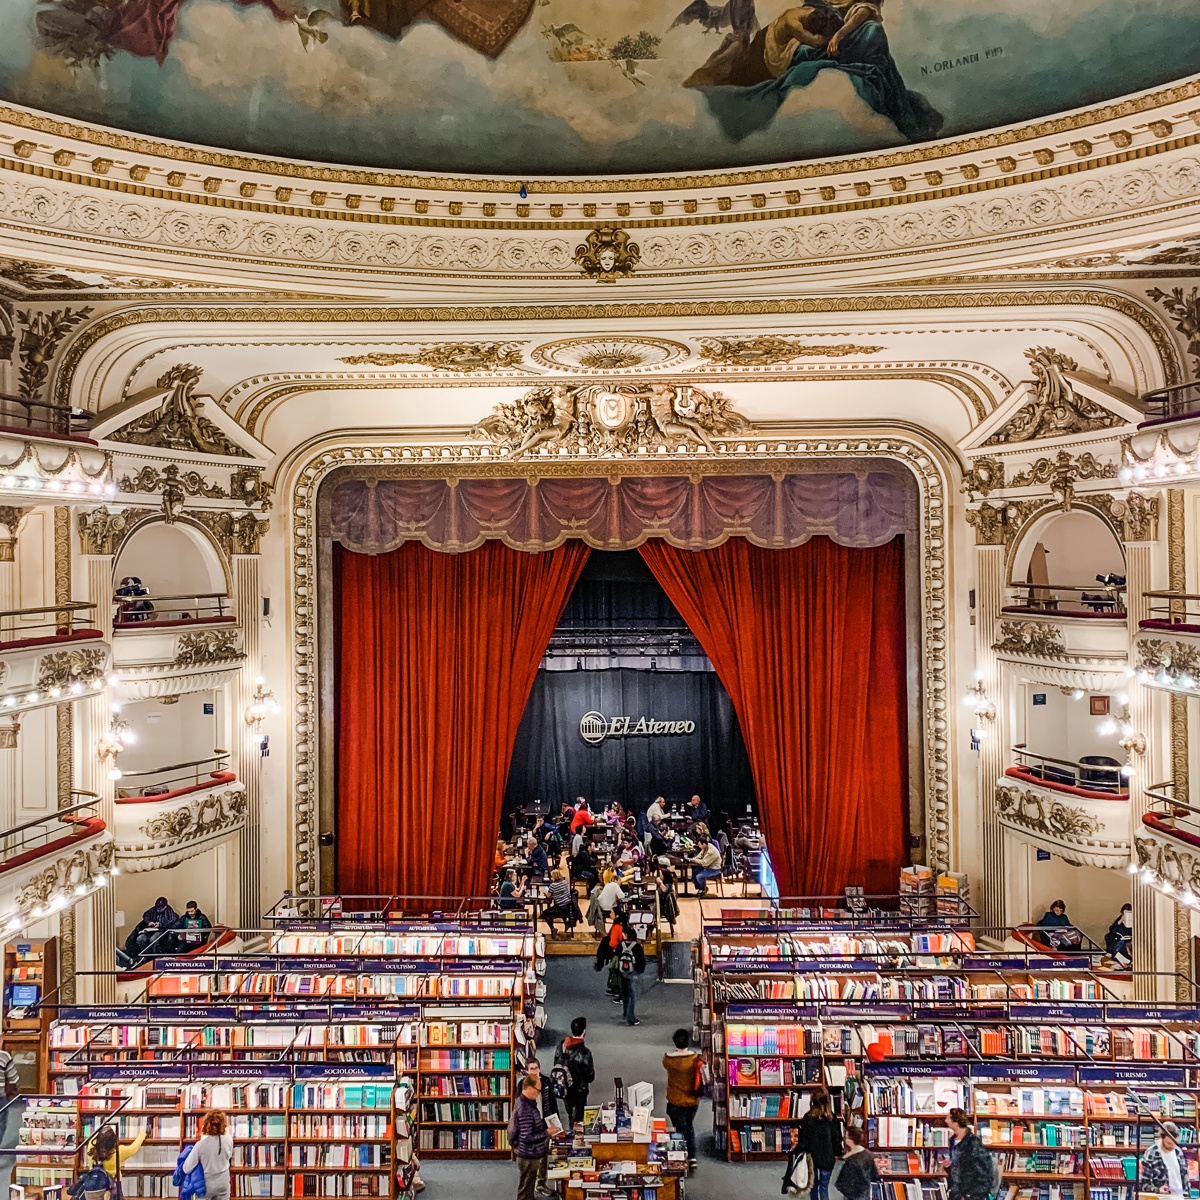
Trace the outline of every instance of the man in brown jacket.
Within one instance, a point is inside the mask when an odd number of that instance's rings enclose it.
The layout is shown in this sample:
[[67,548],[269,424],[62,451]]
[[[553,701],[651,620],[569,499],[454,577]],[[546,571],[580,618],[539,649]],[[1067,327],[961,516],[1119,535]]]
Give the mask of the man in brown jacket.
[[696,1139],[694,1125],[700,1098],[697,1088],[697,1076],[701,1055],[689,1048],[690,1034],[686,1029],[677,1029],[673,1035],[674,1048],[663,1056],[662,1062],[667,1074],[666,1113],[675,1131],[685,1134],[690,1168],[694,1168],[697,1160]]

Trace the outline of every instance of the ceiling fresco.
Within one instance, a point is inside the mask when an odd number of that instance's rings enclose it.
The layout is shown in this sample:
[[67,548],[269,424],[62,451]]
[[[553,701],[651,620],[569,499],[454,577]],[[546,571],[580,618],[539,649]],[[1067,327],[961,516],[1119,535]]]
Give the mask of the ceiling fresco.
[[334,163],[506,176],[517,186],[524,176],[659,172],[730,167],[865,151],[973,132],[1112,98],[1200,71],[1200,4],[1191,0],[811,0],[800,8],[773,0],[369,0],[0,0],[0,97],[12,102],[174,140]]

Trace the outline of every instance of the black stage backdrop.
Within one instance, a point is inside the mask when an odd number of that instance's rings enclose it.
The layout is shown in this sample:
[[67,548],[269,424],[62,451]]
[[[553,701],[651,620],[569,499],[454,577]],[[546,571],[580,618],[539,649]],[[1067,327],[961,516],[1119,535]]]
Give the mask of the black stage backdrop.
[[[754,787],[747,755],[730,698],[714,671],[669,671],[617,668],[597,670],[539,671],[517,734],[505,795],[505,815],[539,802],[555,813],[582,794],[595,808],[616,799],[632,811],[644,810],[657,794],[679,803],[698,792],[710,808],[712,817],[745,813],[747,803],[755,803]],[[607,737],[600,745],[590,745],[580,736],[580,719],[588,712],[631,717],[631,728],[641,716],[661,721],[695,721],[695,732],[689,735]]]

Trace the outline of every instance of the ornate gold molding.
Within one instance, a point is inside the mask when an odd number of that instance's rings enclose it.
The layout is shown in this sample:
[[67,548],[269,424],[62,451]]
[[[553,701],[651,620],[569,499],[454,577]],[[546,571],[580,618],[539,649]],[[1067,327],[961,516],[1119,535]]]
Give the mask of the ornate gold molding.
[[20,393],[24,398],[35,399],[43,392],[49,373],[50,364],[67,334],[79,324],[91,316],[94,310],[89,306],[78,309],[38,310],[18,311],[22,327],[18,348]]
[[107,649],[84,647],[76,649],[57,651],[44,655],[39,661],[39,673],[36,685],[37,690],[44,692],[56,687],[63,688],[77,682],[87,686],[103,676],[109,658]]
[[235,661],[243,657],[243,653],[238,644],[238,631],[234,629],[188,631],[179,636],[173,665],[179,668]]
[[82,328],[65,350],[55,381],[55,399],[62,404],[70,401],[75,373],[88,350],[107,335],[141,325],[273,324],[280,323],[322,324],[351,323],[477,322],[635,320],[663,318],[773,316],[1013,307],[1017,308],[1094,307],[1120,314],[1138,325],[1156,347],[1168,382],[1179,381],[1181,362],[1175,340],[1152,309],[1128,296],[1107,290],[1062,288],[1025,291],[937,292],[903,295],[822,296],[760,300],[587,303],[494,306],[442,305],[409,307],[264,305],[260,306],[194,305],[146,306],[109,314]]
[[625,230],[612,226],[606,225],[593,228],[584,241],[575,248],[573,258],[584,276],[600,283],[613,283],[619,279],[628,278],[635,270],[641,258],[640,246],[630,240],[629,234]]
[[1032,514],[1048,506],[1048,502],[1040,500],[985,502],[975,509],[968,509],[965,514],[967,523],[975,529],[975,541],[977,546],[1012,546]]
[[129,508],[111,510],[100,508],[89,512],[80,512],[78,522],[82,553],[86,555],[103,556],[115,556],[126,538],[136,524],[154,515],[155,509]]
[[1116,461],[1101,463],[1092,452],[1084,451],[1074,458],[1066,449],[1058,451],[1054,458],[1040,458],[1028,467],[1012,476],[1008,485],[1015,488],[1048,484],[1064,511],[1070,511],[1073,505],[1075,493],[1074,486],[1076,482],[1097,479],[1112,479],[1117,477],[1119,468]]
[[0,506],[0,563],[11,563],[15,561],[15,550],[19,528],[25,516],[32,510],[28,507]]
[[755,336],[711,338],[703,337],[698,339],[702,358],[721,366],[763,366],[781,363],[789,363],[805,357],[843,357],[874,354],[883,350],[884,346],[847,343],[821,344],[803,340],[799,335],[759,335]]
[[207,528],[228,558],[238,555],[251,555],[259,553],[261,540],[270,528],[269,520],[257,518],[252,512],[238,513],[205,510],[194,512],[193,519]]
[[1002,785],[996,788],[997,808],[1001,816],[1026,828],[1053,838],[1068,838],[1074,840],[1085,840],[1100,830],[1100,821],[1081,807],[1075,807],[1028,790]]
[[1033,657],[1055,659],[1063,657],[1067,652],[1061,629],[1057,625],[1033,621],[1005,621],[1000,623],[998,640],[992,645],[995,651],[1003,653],[1014,653]]
[[454,372],[472,372],[522,366],[521,342],[464,342],[430,343],[420,345],[415,352],[376,352],[340,357],[336,361],[352,365],[369,365],[387,367],[402,365],[417,365]]
[[179,364],[170,368],[156,380],[158,389],[170,389],[170,394],[162,405],[108,434],[106,440],[116,442],[181,451],[242,458],[251,457],[247,451],[227,437],[219,427],[201,413],[201,402],[194,392],[202,373],[200,368],[190,364]]

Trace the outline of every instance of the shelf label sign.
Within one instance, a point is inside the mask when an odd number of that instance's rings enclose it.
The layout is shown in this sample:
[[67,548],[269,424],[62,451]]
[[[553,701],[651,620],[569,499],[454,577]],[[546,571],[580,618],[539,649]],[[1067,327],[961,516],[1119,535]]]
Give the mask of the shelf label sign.
[[217,1079],[242,1080],[266,1078],[273,1079],[291,1079],[291,1072],[286,1064],[272,1063],[216,1063],[214,1064],[196,1064],[193,1068],[193,1077],[197,1079]]
[[1181,1068],[1172,1068],[1129,1066],[1113,1064],[1102,1066],[1080,1066],[1079,1071],[1079,1079],[1081,1083],[1089,1082],[1104,1083],[1162,1085],[1184,1087],[1186,1071]]
[[396,1073],[395,1065],[388,1063],[314,1063],[312,1064],[296,1064],[295,1069],[295,1078],[299,1080],[309,1079],[340,1078],[393,1078]]
[[92,1065],[89,1069],[89,1077],[94,1080],[146,1080],[150,1081],[171,1080],[187,1080],[189,1076],[188,1066],[158,1062],[141,1064],[133,1063],[103,1064]]
[[[867,1062],[864,1068],[867,1074],[873,1076],[899,1076],[962,1078],[966,1076],[966,1069],[964,1065],[939,1063],[921,1064],[906,1062],[892,1064]],[[943,1115],[938,1113],[930,1113],[934,1116]]]
[[1016,1020],[1063,1020],[1067,1021],[1084,1020],[1104,1021],[1104,1005],[1100,1003],[1074,1003],[1061,1005],[1047,1004],[1013,1005],[1011,1009],[1011,1017]]
[[976,1080],[1004,1080],[1023,1081],[1037,1085],[1053,1083],[1071,1084],[1075,1082],[1075,1069],[1069,1066],[1058,1066],[1037,1062],[1001,1064],[980,1063],[971,1065],[971,1075]]
[[210,1024],[223,1022],[232,1023],[238,1020],[237,1008],[230,1006],[220,1006],[206,1007],[202,1005],[182,1005],[166,1004],[154,1006],[151,1019],[155,1021],[159,1020],[172,1022]]
[[1200,1008],[1144,1006],[1136,1007],[1109,1005],[1107,1014],[1111,1020],[1136,1021],[1148,1021],[1156,1023],[1173,1022],[1200,1023]]
[[760,1019],[775,1020],[782,1016],[795,1017],[816,1017],[818,1009],[816,1004],[804,1005],[796,1005],[789,1002],[781,1002],[776,1004],[764,1003],[731,1003],[727,1005],[727,1019]]

